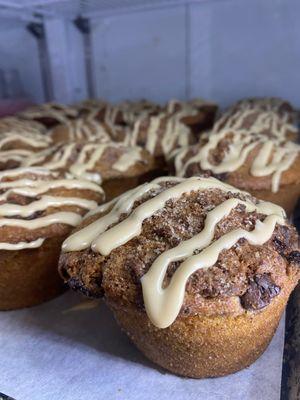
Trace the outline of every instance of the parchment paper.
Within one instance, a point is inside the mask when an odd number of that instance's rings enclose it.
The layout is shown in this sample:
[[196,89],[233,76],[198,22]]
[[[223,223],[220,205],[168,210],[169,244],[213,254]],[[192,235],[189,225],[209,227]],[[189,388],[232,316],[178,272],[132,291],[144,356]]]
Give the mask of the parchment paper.
[[54,300],[43,305],[25,310],[0,313],[0,391],[19,400],[97,400],[132,399],[157,400],[202,400],[261,400],[278,400],[280,393],[281,369],[284,334],[283,319],[275,336],[269,347],[262,357],[250,367],[238,373],[224,378],[200,380],[181,378],[170,374],[152,364],[132,345],[127,337],[119,329],[110,312],[102,302],[95,304],[88,303],[90,309],[76,309],[76,305],[82,303],[83,299],[77,295],[69,292]]

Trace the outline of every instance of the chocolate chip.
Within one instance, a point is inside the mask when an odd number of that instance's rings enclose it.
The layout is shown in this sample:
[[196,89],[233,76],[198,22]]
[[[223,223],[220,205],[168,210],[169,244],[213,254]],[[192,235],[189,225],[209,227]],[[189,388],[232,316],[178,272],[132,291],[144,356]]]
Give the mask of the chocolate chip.
[[263,308],[267,306],[270,302],[273,297],[277,296],[280,292],[280,287],[274,284],[268,274],[264,274],[259,276],[255,276],[249,280],[249,287],[245,294],[241,298],[241,302],[242,306],[246,309],[258,310]]
[[224,173],[214,174],[212,175],[217,179],[222,181],[226,181],[226,178],[227,180],[229,174],[225,172]]
[[[69,279],[67,283],[68,283],[69,287],[75,291],[76,291],[84,295],[84,296],[96,298],[94,297],[98,297],[94,294],[96,293],[91,293],[83,283],[77,278],[72,277],[72,278]],[[99,297],[101,297],[101,294],[99,294]]]
[[300,265],[300,252],[298,251],[293,251],[290,253],[289,254],[287,258],[289,262],[292,262]]
[[281,241],[278,237],[275,237],[273,240],[274,245],[276,250],[280,255],[284,256],[285,251],[287,246],[286,245],[286,244]]

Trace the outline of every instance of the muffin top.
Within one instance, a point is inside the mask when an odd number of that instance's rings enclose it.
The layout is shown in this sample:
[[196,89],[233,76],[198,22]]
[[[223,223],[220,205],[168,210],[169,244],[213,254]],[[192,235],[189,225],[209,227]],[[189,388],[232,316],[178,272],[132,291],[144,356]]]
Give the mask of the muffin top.
[[24,149],[26,150],[39,151],[48,147],[52,144],[52,140],[44,134],[37,132],[23,131],[25,132],[17,131],[13,130],[15,129],[11,129],[4,132],[0,134],[0,151],[13,150]]
[[40,247],[47,238],[58,236],[66,236],[74,226],[78,225],[84,214],[93,209],[104,201],[104,193],[100,186],[88,181],[68,178],[63,175],[48,170],[44,168],[32,167],[28,168],[18,168],[0,173],[0,233],[1,239],[0,250],[17,250]]
[[[0,150],[0,171],[16,168],[21,166],[25,161],[26,160],[31,157],[34,157],[35,151],[31,149],[32,150],[21,148],[16,148],[18,149]],[[20,147],[20,145],[17,146]]]
[[268,305],[283,289],[288,279],[293,279],[295,285],[300,276],[300,254],[297,231],[285,220],[283,209],[273,204],[257,200],[248,194],[210,177],[177,178],[162,177],[128,192],[90,213],[78,229],[64,242],[60,265],[61,274],[71,287],[93,297],[104,295],[108,301],[119,307],[136,306],[145,310],[152,322],[161,329],[167,327],[179,316],[200,314],[205,315],[240,314],[250,310],[258,310]]
[[177,113],[173,117],[165,113],[159,113],[159,115],[142,117],[136,120],[132,131],[129,135],[129,145],[137,145],[144,148],[156,157],[166,158],[174,149],[185,146],[189,144],[195,143],[196,140],[191,130],[184,124],[180,121],[181,117],[181,113]]
[[239,111],[252,109],[253,110],[257,110],[265,112],[269,112],[277,114],[281,118],[283,122],[286,122],[294,124],[297,122],[297,114],[295,110],[291,104],[286,100],[282,99],[278,97],[267,97],[263,98],[255,97],[243,99],[238,101],[230,107],[227,111],[228,114],[232,114],[239,110]]
[[16,117],[18,116],[15,116],[11,117],[5,117],[0,119],[0,133],[6,133],[11,132],[21,134],[25,132],[28,133],[44,133],[45,131],[45,127],[41,124],[37,122],[33,121],[29,121]]
[[217,132],[213,132],[208,135],[205,141],[177,152],[174,157],[175,175],[188,177],[206,172],[227,182],[242,189],[252,190],[269,189],[273,192],[277,192],[281,186],[295,183],[299,183],[300,178],[299,174],[300,162],[300,146],[293,142],[289,141],[283,141],[260,134],[256,134],[244,129],[238,130],[233,130],[225,128]]
[[54,143],[68,143],[76,141],[78,143],[97,141],[99,143],[113,141],[120,142],[124,141],[126,134],[124,128],[118,127],[111,125],[110,126],[103,122],[98,121],[92,118],[79,118],[73,121],[69,121],[68,123],[58,125],[49,132],[49,136]]
[[99,183],[116,178],[138,176],[154,169],[155,165],[153,157],[146,151],[138,147],[129,147],[119,143],[108,142],[106,143],[74,143],[56,145],[42,152],[36,153],[25,159],[22,165],[23,167],[34,166],[40,166],[45,167],[53,171],[59,171],[68,172],[72,175],[77,177],[87,179]]
[[76,118],[78,115],[78,108],[71,106],[66,106],[62,104],[52,103],[45,103],[43,104],[37,105],[30,107],[18,114],[20,118],[31,121],[35,121],[38,122],[47,128],[51,128],[61,123],[65,123]]
[[277,139],[282,141],[289,140],[297,140],[298,136],[298,129],[296,125],[290,122],[286,115],[282,116],[274,111],[266,111],[255,108],[238,108],[233,112],[228,112],[223,114],[214,124],[213,131],[216,132],[226,129],[230,129],[238,132],[242,130],[247,131],[252,134],[260,134],[266,136],[270,139]]
[[95,117],[97,119],[104,122],[109,125],[119,125],[132,126],[138,118],[147,116],[154,115],[160,112],[161,108],[158,104],[145,100],[141,99],[136,101],[125,101],[115,104],[110,104],[108,103],[99,110]]

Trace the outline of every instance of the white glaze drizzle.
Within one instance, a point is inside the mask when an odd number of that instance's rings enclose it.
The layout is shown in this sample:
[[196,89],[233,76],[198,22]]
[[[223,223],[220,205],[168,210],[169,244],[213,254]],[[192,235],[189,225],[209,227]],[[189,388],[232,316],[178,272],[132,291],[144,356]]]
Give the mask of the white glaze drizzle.
[[[248,200],[230,198],[208,212],[203,230],[192,238],[182,242],[174,248],[164,252],[158,257],[141,280],[145,305],[148,316],[155,325],[160,328],[165,328],[172,324],[176,318],[183,303],[186,283],[189,277],[200,268],[208,268],[215,264],[221,251],[232,247],[239,239],[244,238],[254,245],[262,245],[272,236],[276,223],[285,224],[284,210],[280,207],[268,202],[259,202],[255,204]],[[217,189],[233,193],[244,193],[213,178],[194,178],[173,180],[178,184],[165,189],[154,197],[149,199],[132,210],[134,203],[151,190],[155,190],[163,181],[167,182],[169,178],[162,178],[141,186],[123,195],[114,203],[109,204],[108,213],[68,238],[63,245],[63,251],[78,251],[89,247],[105,256],[109,255],[111,251],[123,245],[141,233],[143,222],[163,208],[168,200],[181,197],[184,193],[188,193],[196,190],[206,190]],[[217,240],[213,241],[216,224],[229,214],[238,204],[244,205],[247,212],[256,211],[266,215],[265,221],[256,221],[255,229],[250,232],[240,228],[227,233]],[[163,289],[163,281],[169,264],[175,261],[183,261],[174,274],[168,286]],[[119,222],[121,214],[131,212],[125,219]],[[199,254],[193,255],[196,250],[200,250]]]
[[55,137],[56,132],[60,132],[63,126],[66,130],[66,138],[62,140],[73,141],[71,140],[78,141],[95,141],[95,140],[103,142],[107,142],[111,140],[111,139],[107,130],[102,123],[91,118],[77,119],[73,121],[68,121],[65,125],[61,125],[53,129],[51,135]]
[[34,119],[47,117],[53,118],[62,123],[68,122],[70,117],[73,118],[77,116],[78,110],[73,107],[68,107],[61,104],[51,103],[46,103],[41,105],[29,108],[19,114],[23,117],[30,119]]
[[[71,197],[56,195],[49,193],[52,189],[61,188],[65,190],[73,189],[86,190],[90,190],[94,192],[103,194],[103,190],[97,185],[88,181],[72,179],[56,179],[56,174],[41,168],[32,168],[21,168],[14,170],[4,171],[0,173],[0,191],[5,191],[0,196],[0,228],[8,226],[23,228],[29,230],[33,230],[45,227],[54,224],[66,224],[70,226],[76,226],[82,219],[81,210],[91,210],[97,207],[97,202],[78,195]],[[36,248],[43,244],[45,238],[39,238],[31,242],[7,243],[4,242],[0,243],[0,249],[5,250],[18,250],[32,248]],[[6,202],[12,195],[18,195],[33,198],[39,196],[36,200],[24,205],[16,203]],[[75,211],[61,211],[55,212],[55,208],[69,206],[75,207]],[[42,216],[34,216],[38,213],[49,209],[53,209],[50,214]],[[34,175],[35,179],[27,179],[26,174]],[[4,180],[8,178],[15,178],[15,180]]]
[[[132,146],[125,146],[119,143],[109,142],[108,141],[103,143],[94,143],[94,142],[82,144],[78,152],[76,149],[77,143],[73,143],[55,146],[49,149],[36,153],[31,153],[26,159],[22,160],[21,167],[40,166],[52,170],[67,169],[74,177],[86,179],[99,184],[102,182],[101,174],[96,165],[100,160],[106,150],[113,149],[120,150],[120,154],[112,166],[113,169],[121,172],[125,172],[137,162],[142,160],[142,153],[140,148]],[[75,161],[72,157],[76,157]]]
[[[111,212],[103,217],[100,221],[98,220],[79,231],[75,233],[65,240],[62,247],[63,251],[67,252],[70,251],[77,251],[85,249],[92,245],[97,236],[104,232],[108,226],[119,220],[120,214],[127,213],[132,209],[134,202],[140,199],[151,190],[159,189],[160,183],[167,182],[182,182],[184,178],[170,177],[161,177],[154,180],[150,183],[146,183],[128,191],[109,202],[96,208],[94,213],[100,213],[104,212],[113,206]],[[93,215],[90,212],[89,215]]]
[[66,205],[71,206],[77,206],[89,210],[93,209],[97,206],[96,202],[90,200],[72,197],[65,197],[51,196],[44,195],[42,198],[27,205],[9,204],[0,204],[0,216],[8,217],[15,216],[25,218],[30,216],[37,212],[46,210],[49,207],[58,207]]
[[20,250],[30,249],[34,249],[39,247],[44,243],[45,239],[43,238],[39,238],[39,239],[29,242],[8,243],[4,242],[0,243],[0,249],[3,250],[15,251]]
[[138,162],[141,161],[141,148],[137,147],[131,147],[130,150],[121,155],[121,156],[112,166],[112,168],[118,171],[123,172],[127,171],[127,170]]
[[[155,154],[158,142],[161,144],[162,152],[166,157],[175,148],[185,146],[190,142],[192,137],[190,129],[180,121],[183,116],[184,112],[180,113],[176,113],[173,117],[163,113],[147,118],[148,120],[147,133],[145,137],[145,142],[144,146],[151,154]],[[140,117],[135,122],[129,142],[133,146],[139,143],[139,139],[145,125],[145,121],[144,117]]]
[[[250,169],[250,173],[254,176],[266,176],[272,174],[272,191],[276,193],[279,189],[281,174],[293,164],[299,154],[300,148],[297,144],[291,142],[281,143],[274,139],[270,140],[267,136],[250,134],[247,130],[242,129],[234,131],[230,129],[225,128],[218,132],[213,132],[208,136],[208,140],[206,144],[200,147],[196,155],[187,160],[183,166],[183,160],[188,151],[184,150],[175,157],[175,163],[176,173],[180,176],[184,176],[189,165],[198,162],[202,170],[209,170],[217,174],[235,171],[243,165],[251,151],[260,146],[258,153],[255,157]],[[222,161],[218,164],[213,164],[209,161],[210,151],[214,150],[224,138],[229,135],[233,135],[229,147]]]
[[1,149],[6,145],[10,143],[19,142],[22,144],[28,145],[32,147],[32,148],[36,148],[39,149],[47,147],[51,142],[50,138],[44,135],[35,133],[36,134],[31,134],[28,132],[22,132],[22,133],[11,130],[10,131],[6,133],[0,134],[0,149]]

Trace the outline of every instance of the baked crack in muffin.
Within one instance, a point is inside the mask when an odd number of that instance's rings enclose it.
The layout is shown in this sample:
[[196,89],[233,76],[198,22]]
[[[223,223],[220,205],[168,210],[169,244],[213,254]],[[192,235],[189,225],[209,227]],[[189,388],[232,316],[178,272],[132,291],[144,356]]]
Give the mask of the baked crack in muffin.
[[69,234],[72,228],[79,224],[84,214],[93,209],[104,201],[104,193],[100,186],[82,179],[72,179],[46,169],[30,167],[32,168],[18,168],[0,173],[0,310],[10,310],[35,305],[50,299],[61,293],[64,288],[63,283],[57,272],[57,266],[62,242]]
[[71,288],[91,297],[104,297],[121,327],[144,354],[154,362],[174,373],[195,378],[214,377],[229,374],[248,366],[258,358],[266,348],[276,329],[289,296],[300,277],[300,258],[299,239],[295,228],[288,223],[282,208],[271,203],[258,200],[250,195],[211,177],[195,177],[189,178],[161,177],[147,184],[142,185],[124,194],[117,199],[92,211],[74,233],[64,241],[59,266],[60,273]]

